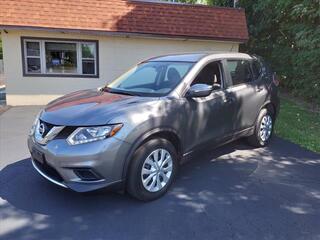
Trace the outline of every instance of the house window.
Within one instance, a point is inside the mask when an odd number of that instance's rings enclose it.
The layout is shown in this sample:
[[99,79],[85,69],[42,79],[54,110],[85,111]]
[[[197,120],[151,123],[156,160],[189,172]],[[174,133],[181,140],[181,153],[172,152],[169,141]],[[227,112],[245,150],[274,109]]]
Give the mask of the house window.
[[35,42],[27,42],[25,43],[26,47],[26,60],[25,58],[26,64],[26,68],[27,72],[32,73],[41,73],[41,68],[40,49],[40,42],[33,41]]
[[65,76],[88,77],[98,77],[98,63],[97,41],[79,41],[71,40],[47,39],[23,38],[22,41],[24,61],[24,75],[40,76],[44,75],[49,76]]

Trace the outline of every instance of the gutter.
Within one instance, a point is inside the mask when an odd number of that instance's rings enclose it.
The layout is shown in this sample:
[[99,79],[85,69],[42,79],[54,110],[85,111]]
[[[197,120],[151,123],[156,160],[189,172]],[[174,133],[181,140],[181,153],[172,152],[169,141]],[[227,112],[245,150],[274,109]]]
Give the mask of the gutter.
[[161,34],[142,32],[129,32],[111,31],[101,30],[79,29],[57,28],[46,27],[28,26],[1,25],[0,26],[0,30],[3,30],[5,32],[8,30],[26,30],[45,31],[52,32],[67,33],[71,33],[102,36],[124,37],[128,38],[132,37],[141,38],[145,38],[168,39],[177,39],[185,41],[192,40],[214,41],[225,42],[240,43],[244,43],[248,41],[248,38],[233,38],[219,37],[199,36],[179,35]]

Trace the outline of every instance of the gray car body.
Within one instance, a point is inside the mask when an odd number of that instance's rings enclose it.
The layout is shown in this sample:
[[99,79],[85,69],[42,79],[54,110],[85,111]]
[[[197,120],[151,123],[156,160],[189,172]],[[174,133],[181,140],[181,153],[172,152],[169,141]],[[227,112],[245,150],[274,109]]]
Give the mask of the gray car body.
[[[106,92],[95,89],[80,91],[66,95],[48,104],[41,114],[40,119],[47,123],[58,126],[93,126],[122,123],[123,127],[115,136],[91,143],[70,146],[65,139],[53,139],[44,145],[38,144],[33,136],[29,136],[28,145],[31,153],[35,148],[44,154],[47,164],[58,172],[63,180],[59,182],[55,180],[48,174],[34,165],[41,175],[58,185],[72,189],[79,192],[89,191],[125,182],[128,168],[134,152],[143,142],[152,137],[157,136],[165,137],[173,143],[182,159],[194,150],[208,146],[213,147],[240,137],[248,136],[253,133],[255,122],[260,110],[265,107],[271,108],[276,117],[279,107],[279,102],[277,90],[272,83],[272,73],[268,68],[264,68],[260,77],[253,82],[232,86],[230,74],[226,71],[225,60],[230,59],[242,59],[251,60],[256,58],[247,54],[235,53],[195,53],[164,56],[151,59],[146,61],[187,61],[194,62],[194,65],[176,88],[165,97],[147,97],[120,95]],[[223,88],[212,92],[209,96],[200,98],[186,98],[185,95],[193,80],[205,65],[214,61],[221,61],[223,68]],[[98,181],[82,181],[72,170],[79,168],[91,168],[103,178]]]

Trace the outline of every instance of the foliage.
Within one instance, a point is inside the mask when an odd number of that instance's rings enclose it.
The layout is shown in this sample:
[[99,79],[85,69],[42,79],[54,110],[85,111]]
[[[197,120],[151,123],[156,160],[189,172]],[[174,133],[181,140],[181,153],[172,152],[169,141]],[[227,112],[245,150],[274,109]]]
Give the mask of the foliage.
[[275,129],[275,133],[279,136],[286,139],[298,144],[312,151],[320,153],[320,112],[311,112],[289,100],[281,98],[281,110],[277,119]]
[[248,0],[240,0],[240,6],[245,8],[248,21],[250,39],[246,45],[242,46],[241,50],[246,51],[260,55],[267,59],[281,78],[282,86],[295,94],[314,102],[320,103],[320,6],[320,0],[266,0],[262,1]]
[[[295,94],[301,96],[310,101],[320,104],[320,0],[239,0],[238,5],[245,9],[247,18],[250,39],[247,43],[241,46],[240,50],[245,52],[254,53],[263,57],[271,63],[281,80],[281,85]],[[225,0],[181,0],[179,2],[200,3],[219,6],[232,6],[233,1]]]

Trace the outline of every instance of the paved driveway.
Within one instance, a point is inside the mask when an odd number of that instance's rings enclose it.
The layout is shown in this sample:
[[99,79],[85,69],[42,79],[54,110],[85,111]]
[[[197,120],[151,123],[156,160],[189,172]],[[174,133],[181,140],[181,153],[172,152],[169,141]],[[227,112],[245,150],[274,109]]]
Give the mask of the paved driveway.
[[35,107],[26,107],[22,108],[13,108],[0,116],[0,239],[84,239],[88,240],[105,239],[216,239],[273,240],[320,239],[320,155],[305,150],[289,142],[276,138],[267,149],[252,149],[239,141],[206,153],[202,152],[194,155],[193,160],[184,165],[171,191],[164,197],[154,202],[144,203],[136,201],[125,195],[113,193],[78,194],[59,188],[44,180],[32,169],[25,143],[28,129],[39,108]]

